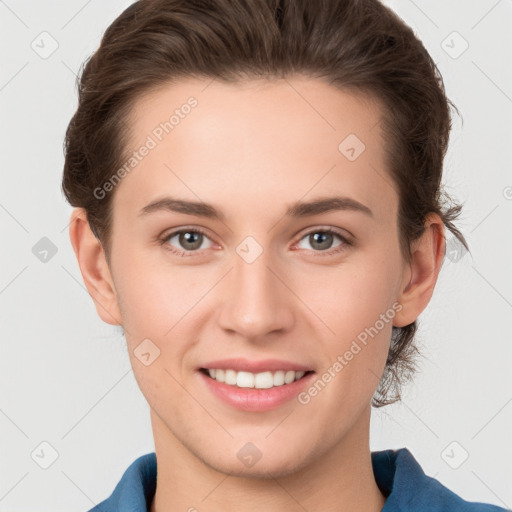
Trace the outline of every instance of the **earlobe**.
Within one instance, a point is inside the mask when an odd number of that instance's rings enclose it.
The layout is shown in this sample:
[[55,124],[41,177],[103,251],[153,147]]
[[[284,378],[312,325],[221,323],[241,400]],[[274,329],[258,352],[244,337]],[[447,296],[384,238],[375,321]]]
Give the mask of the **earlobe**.
[[445,249],[444,223],[438,214],[431,214],[426,218],[424,233],[412,243],[411,248],[412,257],[405,274],[401,293],[399,294],[398,301],[402,306],[401,310],[395,317],[393,326],[403,327],[414,322],[426,307],[431,299],[443,261]]
[[94,302],[98,314],[103,321],[112,325],[122,325],[121,316],[114,285],[103,247],[91,230],[87,218],[87,214],[83,208],[75,208],[71,215],[69,230],[70,240],[77,259],[82,276],[86,287]]

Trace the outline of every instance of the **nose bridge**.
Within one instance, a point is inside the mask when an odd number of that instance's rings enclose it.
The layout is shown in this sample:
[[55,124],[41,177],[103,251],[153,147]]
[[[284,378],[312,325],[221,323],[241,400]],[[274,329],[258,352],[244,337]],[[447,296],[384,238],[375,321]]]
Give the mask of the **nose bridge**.
[[234,267],[230,275],[227,293],[222,308],[221,322],[224,328],[235,331],[245,338],[256,339],[274,331],[288,328],[292,320],[291,303],[291,294],[276,275],[275,265],[272,260],[271,251],[256,246],[255,241],[248,240],[246,244],[241,243],[234,256]]

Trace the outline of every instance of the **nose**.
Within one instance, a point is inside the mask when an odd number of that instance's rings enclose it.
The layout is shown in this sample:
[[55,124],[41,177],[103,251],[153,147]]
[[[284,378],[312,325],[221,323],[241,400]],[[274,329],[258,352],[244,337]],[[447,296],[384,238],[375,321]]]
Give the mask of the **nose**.
[[236,333],[242,338],[255,342],[267,339],[269,335],[282,335],[292,327],[294,320],[294,314],[293,310],[295,298],[293,293],[287,285],[286,277],[272,261],[265,250],[254,262],[249,263],[235,253],[234,258],[234,267],[227,276],[223,285],[222,295],[223,299],[219,319],[220,326],[225,330]]

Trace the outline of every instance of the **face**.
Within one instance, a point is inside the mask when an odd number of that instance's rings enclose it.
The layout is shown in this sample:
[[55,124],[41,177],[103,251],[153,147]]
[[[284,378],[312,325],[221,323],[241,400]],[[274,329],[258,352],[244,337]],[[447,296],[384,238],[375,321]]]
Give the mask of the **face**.
[[[298,77],[294,79],[228,84],[190,79],[150,92],[136,102],[129,122],[132,128],[129,150],[138,152],[114,190],[110,271],[135,377],[151,408],[156,446],[180,446],[214,469],[251,475],[284,475],[304,468],[353,439],[363,439],[367,433],[370,402],[385,365],[399,294],[407,277],[400,249],[397,222],[398,196],[386,169],[379,106],[366,97],[342,92],[318,80]],[[262,458],[252,465],[242,460],[246,455]],[[215,369],[215,379],[206,374]]]

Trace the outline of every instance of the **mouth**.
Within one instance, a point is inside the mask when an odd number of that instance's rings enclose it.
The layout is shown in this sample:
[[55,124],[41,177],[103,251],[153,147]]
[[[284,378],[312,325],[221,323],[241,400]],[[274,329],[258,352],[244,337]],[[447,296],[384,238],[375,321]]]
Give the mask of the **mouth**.
[[316,372],[307,369],[285,370],[274,369],[270,372],[260,365],[259,371],[255,373],[244,370],[237,370],[228,368],[199,368],[197,372],[206,390],[222,403],[230,407],[244,412],[261,413],[281,407],[297,398],[302,391],[312,384]]
[[244,371],[237,371],[233,369],[215,368],[200,368],[199,371],[209,378],[219,383],[238,388],[270,389],[282,386],[287,386],[307,377],[315,372],[311,370],[305,371],[284,370],[270,371],[266,371],[255,373]]
[[311,369],[311,363],[305,364],[284,359],[268,359],[258,360],[241,357],[233,357],[228,359],[221,359],[202,362],[196,369],[200,384],[207,393],[224,405],[246,412],[260,413],[281,407],[297,398],[299,394],[312,384],[316,372]]

